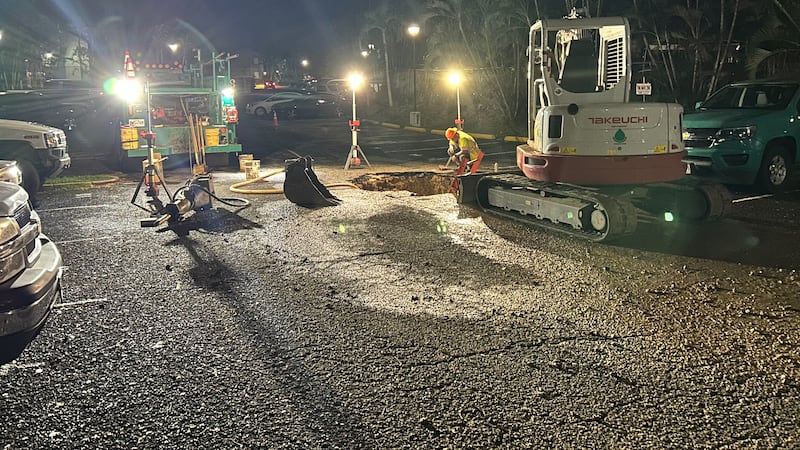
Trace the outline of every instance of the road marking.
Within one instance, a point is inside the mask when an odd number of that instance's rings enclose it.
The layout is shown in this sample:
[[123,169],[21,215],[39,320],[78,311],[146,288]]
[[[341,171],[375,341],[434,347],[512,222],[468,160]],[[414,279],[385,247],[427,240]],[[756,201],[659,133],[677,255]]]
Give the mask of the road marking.
[[383,150],[383,153],[406,153],[412,151],[422,152],[423,151],[435,151],[433,150],[440,151],[446,153],[447,149],[441,147],[430,147],[420,148],[416,147],[411,149],[387,150]]
[[419,143],[422,142],[447,142],[442,139],[436,139],[414,140],[415,139],[403,140],[401,141],[397,139],[385,141],[374,141],[371,139],[365,139],[365,143],[372,145],[390,145],[397,144],[401,142]]
[[0,365],[0,376],[7,376],[11,368],[18,369],[22,369],[37,368],[41,367],[45,365],[43,362],[22,364],[17,364],[13,361],[4,365]]
[[89,299],[71,302],[53,304],[53,308],[63,307],[70,306],[75,306],[93,303],[99,303],[106,302],[109,300],[106,298],[99,298],[95,299]]
[[[762,195],[749,197],[745,197],[740,199],[734,199],[731,203],[735,203],[760,199],[773,197],[776,195],[774,194],[764,194]],[[784,192],[783,194],[789,194],[796,193],[800,192],[800,189],[794,189],[796,190],[792,190]]]
[[773,194],[764,194],[764,195],[749,197],[742,198],[740,199],[736,199],[732,200],[732,203],[736,203],[748,201],[755,200],[772,197],[775,195]]
[[42,212],[63,211],[76,209],[99,208],[103,208],[110,207],[113,205],[107,204],[103,204],[99,205],[89,205],[77,206],[57,208],[47,209],[37,209],[37,212],[41,213]]
[[60,241],[54,242],[58,245],[74,243],[89,241],[92,241],[100,239],[112,239],[116,237],[114,236],[98,236],[100,237],[95,237],[78,239],[62,241]]

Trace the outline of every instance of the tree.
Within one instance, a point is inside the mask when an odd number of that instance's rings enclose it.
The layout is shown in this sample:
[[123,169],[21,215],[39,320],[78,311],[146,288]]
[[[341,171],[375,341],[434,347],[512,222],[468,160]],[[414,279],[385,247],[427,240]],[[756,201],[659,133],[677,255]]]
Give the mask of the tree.
[[767,13],[762,19],[763,27],[754,33],[748,46],[746,68],[750,77],[769,77],[781,73],[797,73],[800,69],[797,61],[800,56],[800,25],[793,17],[800,17],[800,1],[795,0],[782,2],[778,0],[771,0],[772,8],[768,8]]
[[402,23],[398,18],[404,16],[398,9],[398,3],[385,0],[379,4],[377,8],[369,10],[365,15],[364,24],[361,31],[361,35],[365,36],[374,30],[378,30],[380,35],[383,53],[384,68],[388,101],[389,106],[393,107],[392,87],[390,73],[390,55],[389,46],[397,41],[398,37],[401,33]]
[[[431,15],[428,24],[431,53],[429,63],[437,68],[459,67],[462,71],[469,69],[487,83],[481,83],[481,88],[476,87],[475,91],[481,105],[498,112],[509,122],[514,121],[524,91],[522,82],[527,62],[526,54],[528,29],[538,15],[527,2],[519,0],[503,0],[491,3],[475,0],[432,0],[429,5]],[[536,11],[539,6],[535,4]]]

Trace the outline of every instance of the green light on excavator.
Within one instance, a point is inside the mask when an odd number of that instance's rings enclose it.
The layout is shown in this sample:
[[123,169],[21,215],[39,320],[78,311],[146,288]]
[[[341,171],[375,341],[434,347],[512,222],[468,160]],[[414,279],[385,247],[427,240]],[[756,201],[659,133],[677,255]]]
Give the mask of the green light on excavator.
[[674,221],[674,217],[672,213],[669,211],[665,211],[664,214],[664,218],[665,222],[672,222]]
[[571,220],[575,217],[574,216],[573,212],[569,211],[568,213],[567,211],[567,217],[570,221]]

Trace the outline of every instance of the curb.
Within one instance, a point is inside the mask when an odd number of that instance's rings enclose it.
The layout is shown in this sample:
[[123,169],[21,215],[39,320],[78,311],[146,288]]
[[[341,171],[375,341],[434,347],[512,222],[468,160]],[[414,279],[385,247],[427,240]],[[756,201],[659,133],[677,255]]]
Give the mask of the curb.
[[410,131],[412,131],[424,133],[427,130],[425,129],[420,127],[406,126],[402,128]]
[[109,176],[109,178],[101,180],[91,181],[80,181],[60,183],[49,183],[46,182],[42,185],[48,187],[69,186],[79,185],[100,186],[115,183],[121,180],[116,176]]
[[[403,126],[398,124],[387,122],[382,122],[369,119],[362,119],[363,122],[384,126],[389,128],[406,130],[423,133],[428,132],[437,135],[444,135],[446,130],[442,129],[433,129],[427,130],[426,128],[410,126]],[[474,137],[489,140],[496,140],[501,139],[506,142],[519,142],[524,143],[528,141],[527,137],[519,136],[511,136],[511,135],[499,137],[493,134],[479,133],[469,133]]]

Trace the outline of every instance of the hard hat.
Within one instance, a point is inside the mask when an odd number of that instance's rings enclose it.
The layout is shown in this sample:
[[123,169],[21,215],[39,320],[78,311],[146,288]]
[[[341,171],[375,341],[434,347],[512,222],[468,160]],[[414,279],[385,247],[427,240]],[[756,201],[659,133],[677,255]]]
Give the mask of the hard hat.
[[453,140],[457,133],[457,128],[453,127],[449,128],[448,128],[445,133],[445,137],[449,140]]

